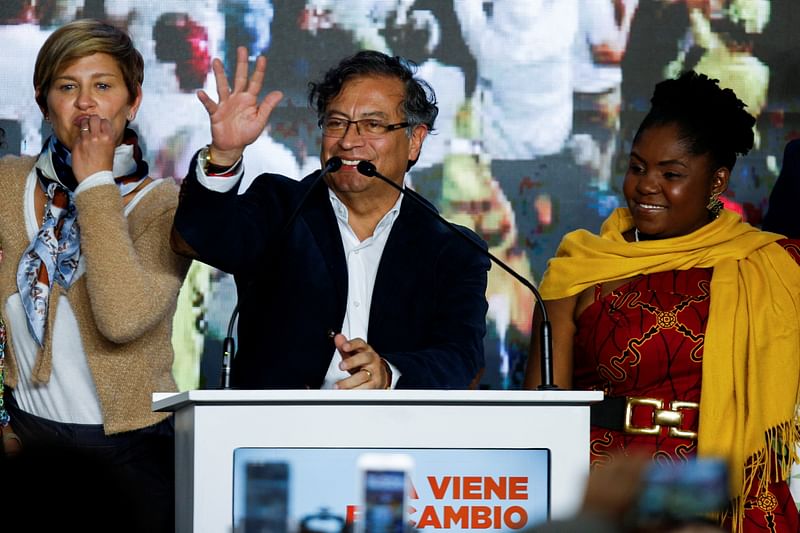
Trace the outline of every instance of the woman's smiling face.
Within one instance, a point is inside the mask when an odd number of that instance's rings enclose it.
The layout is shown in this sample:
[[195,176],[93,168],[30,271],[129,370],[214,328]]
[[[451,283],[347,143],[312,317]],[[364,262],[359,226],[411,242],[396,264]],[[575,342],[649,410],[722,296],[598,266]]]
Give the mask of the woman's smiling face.
[[729,170],[725,168],[713,169],[710,154],[693,155],[687,150],[686,143],[681,140],[679,126],[675,123],[651,126],[641,132],[632,149],[623,187],[624,194],[635,224],[641,235],[651,239],[675,237],[690,234],[712,220],[707,207],[712,193],[722,193],[727,187]]

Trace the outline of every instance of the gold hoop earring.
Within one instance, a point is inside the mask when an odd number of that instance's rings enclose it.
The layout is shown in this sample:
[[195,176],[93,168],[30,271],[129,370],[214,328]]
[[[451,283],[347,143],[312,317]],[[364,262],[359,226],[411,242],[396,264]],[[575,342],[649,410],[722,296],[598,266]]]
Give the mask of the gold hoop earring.
[[706,208],[711,214],[713,218],[718,218],[721,210],[724,208],[723,204],[719,198],[720,193],[712,193]]

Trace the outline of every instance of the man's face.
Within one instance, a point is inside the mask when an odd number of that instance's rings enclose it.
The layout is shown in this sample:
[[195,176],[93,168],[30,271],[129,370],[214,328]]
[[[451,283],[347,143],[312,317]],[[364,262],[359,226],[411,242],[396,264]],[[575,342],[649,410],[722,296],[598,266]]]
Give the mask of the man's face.
[[[323,166],[328,159],[337,155],[344,161],[340,171],[329,174],[327,178],[328,185],[336,192],[347,193],[372,193],[386,186],[377,179],[361,175],[356,168],[359,161],[365,160],[373,163],[379,172],[400,185],[403,181],[408,161],[417,158],[427,130],[424,126],[417,126],[409,138],[406,127],[389,131],[378,137],[366,137],[360,134],[356,124],[350,124],[342,138],[322,136],[321,159]],[[370,119],[386,125],[392,125],[406,121],[401,106],[404,96],[404,85],[399,79],[385,76],[359,76],[345,82],[340,93],[328,103],[326,117],[339,118],[351,121]]]

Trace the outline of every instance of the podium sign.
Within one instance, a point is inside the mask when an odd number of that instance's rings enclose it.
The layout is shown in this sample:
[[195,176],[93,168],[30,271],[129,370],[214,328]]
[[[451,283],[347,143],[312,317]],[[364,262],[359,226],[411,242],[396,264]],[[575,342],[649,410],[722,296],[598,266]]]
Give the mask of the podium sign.
[[[602,399],[602,392],[578,391],[281,391],[199,390],[173,394],[154,394],[154,410],[175,412],[176,442],[176,532],[216,532],[237,531],[245,521],[248,468],[254,478],[250,486],[261,487],[273,506],[272,511],[287,516],[288,531],[318,510],[334,519],[352,519],[359,514],[359,499],[354,485],[358,457],[369,452],[406,455],[415,466],[409,476],[414,485],[411,518],[421,531],[457,530],[508,531],[546,519],[568,516],[579,506],[589,466],[589,404]],[[301,468],[312,459],[318,468]],[[333,498],[314,493],[341,493]]]
[[[311,530],[333,531],[357,520],[364,521],[369,513],[390,522],[409,523],[416,529],[510,533],[530,524],[548,519],[550,498],[550,452],[543,449],[456,449],[252,448],[240,448],[235,451],[233,501],[234,531],[268,531],[272,533],[289,533]],[[398,456],[405,467],[401,470],[392,470],[390,466]],[[312,528],[308,523],[330,522],[331,527]],[[372,464],[372,469],[364,466],[364,457]],[[386,526],[380,530],[395,530]]]

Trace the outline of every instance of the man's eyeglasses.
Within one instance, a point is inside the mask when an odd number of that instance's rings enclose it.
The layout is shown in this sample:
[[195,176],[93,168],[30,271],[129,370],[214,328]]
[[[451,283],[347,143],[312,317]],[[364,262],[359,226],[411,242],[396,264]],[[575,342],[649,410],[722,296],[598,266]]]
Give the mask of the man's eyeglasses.
[[342,118],[332,117],[320,119],[319,125],[324,136],[335,138],[341,138],[345,136],[351,124],[355,125],[357,133],[364,138],[378,138],[391,131],[409,127],[409,122],[403,122],[392,124],[386,124],[380,120],[372,119],[350,120]]

